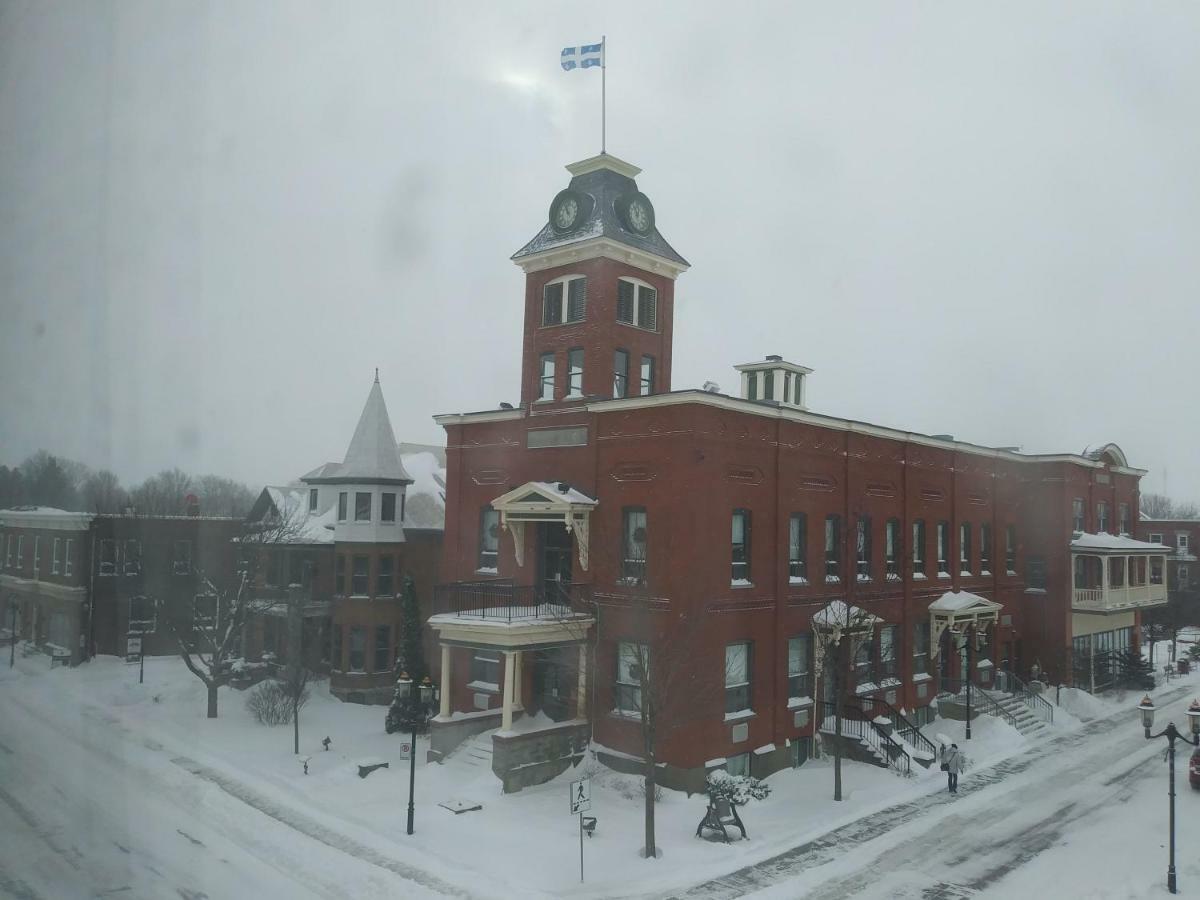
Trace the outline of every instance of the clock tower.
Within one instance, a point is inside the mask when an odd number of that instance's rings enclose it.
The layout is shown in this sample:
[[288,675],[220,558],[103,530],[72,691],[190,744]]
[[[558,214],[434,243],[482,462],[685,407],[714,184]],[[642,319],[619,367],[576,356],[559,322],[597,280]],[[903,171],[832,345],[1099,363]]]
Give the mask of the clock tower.
[[654,206],[635,181],[639,168],[605,153],[567,166],[572,180],[552,199],[546,222],[536,236],[511,258],[526,274],[521,403],[528,407],[655,394],[670,391],[674,280],[690,265],[668,244],[657,229]]

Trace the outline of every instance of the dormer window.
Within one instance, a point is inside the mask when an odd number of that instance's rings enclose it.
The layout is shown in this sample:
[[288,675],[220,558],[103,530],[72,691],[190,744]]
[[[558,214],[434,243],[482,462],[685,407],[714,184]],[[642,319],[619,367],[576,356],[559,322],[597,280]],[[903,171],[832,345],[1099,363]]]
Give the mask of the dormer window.
[[651,330],[657,330],[657,290],[647,284],[629,279],[618,279],[617,321]]
[[545,284],[543,291],[543,326],[554,325],[581,321],[585,318],[587,279],[583,276],[566,276]]

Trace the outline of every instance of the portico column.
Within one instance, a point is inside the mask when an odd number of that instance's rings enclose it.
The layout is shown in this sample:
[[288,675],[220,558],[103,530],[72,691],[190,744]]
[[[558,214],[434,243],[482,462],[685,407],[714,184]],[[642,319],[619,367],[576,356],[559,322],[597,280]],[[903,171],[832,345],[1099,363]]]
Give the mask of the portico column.
[[440,673],[441,687],[439,717],[447,718],[450,714],[451,674],[451,659],[450,646],[445,643],[441,643],[441,664]]
[[512,723],[512,709],[514,680],[515,652],[505,651],[505,666],[502,696],[502,730],[507,731],[511,729]]
[[587,644],[579,644],[579,653],[577,695],[577,709],[576,718],[583,719],[588,716],[587,689]]
[[523,710],[523,651],[515,651],[514,691],[513,702],[513,706],[514,710]]

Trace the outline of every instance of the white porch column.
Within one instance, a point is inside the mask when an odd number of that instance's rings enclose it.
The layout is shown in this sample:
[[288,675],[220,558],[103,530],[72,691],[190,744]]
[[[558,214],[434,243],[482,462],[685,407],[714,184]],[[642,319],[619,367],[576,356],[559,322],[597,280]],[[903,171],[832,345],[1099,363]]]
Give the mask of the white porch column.
[[587,684],[587,644],[579,644],[579,653],[577,695],[577,712],[576,717],[582,719],[587,717],[588,713]]
[[449,645],[444,643],[441,646],[441,682],[439,716],[445,718],[449,717],[450,713],[451,675],[451,654]]
[[512,707],[516,710],[524,710],[522,697],[523,689],[523,651],[515,651],[514,692]]
[[502,730],[510,730],[512,725],[512,715],[515,657],[514,652],[505,651],[505,666],[502,696]]

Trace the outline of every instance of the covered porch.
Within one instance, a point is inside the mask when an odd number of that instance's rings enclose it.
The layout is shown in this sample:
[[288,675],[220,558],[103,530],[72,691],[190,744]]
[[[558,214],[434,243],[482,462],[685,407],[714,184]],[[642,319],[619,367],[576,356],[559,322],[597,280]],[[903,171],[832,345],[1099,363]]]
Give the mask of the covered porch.
[[1120,614],[1137,609],[1167,604],[1167,589],[1166,558],[1173,550],[1163,545],[1139,541],[1128,537],[1102,534],[1078,534],[1071,543],[1073,582],[1072,607],[1075,612],[1104,615]]
[[939,674],[939,690],[944,694],[956,694],[968,680],[990,687],[994,679],[994,667],[989,653],[1003,605],[967,591],[952,591],[943,594],[929,605],[931,640],[931,653]]

